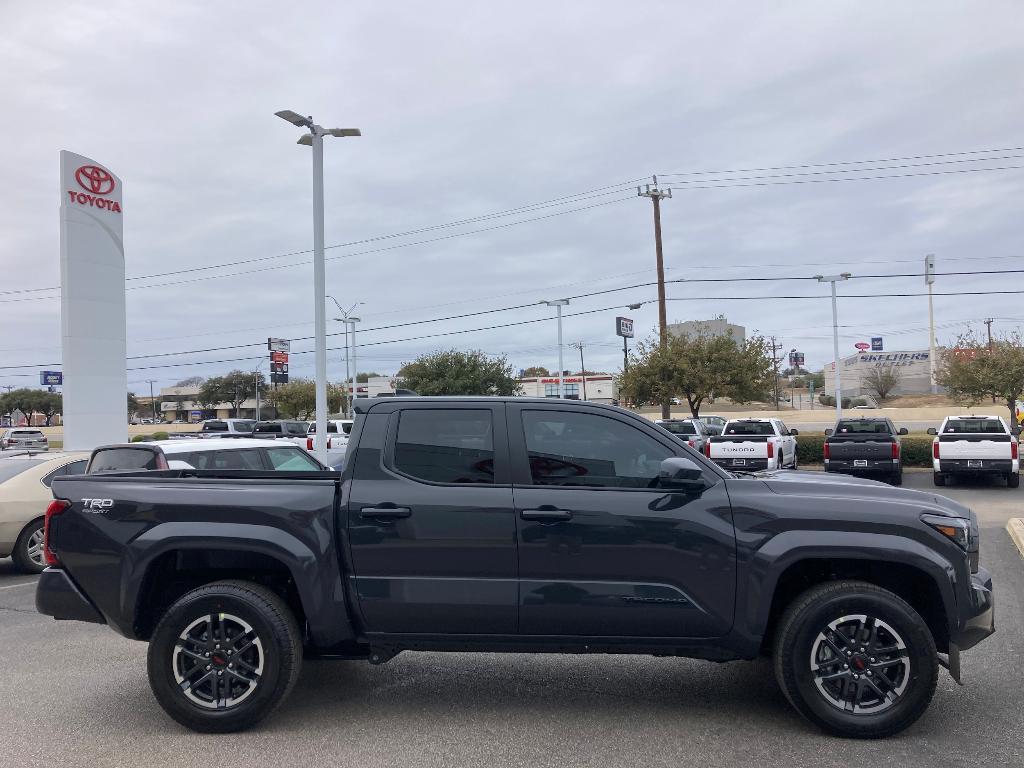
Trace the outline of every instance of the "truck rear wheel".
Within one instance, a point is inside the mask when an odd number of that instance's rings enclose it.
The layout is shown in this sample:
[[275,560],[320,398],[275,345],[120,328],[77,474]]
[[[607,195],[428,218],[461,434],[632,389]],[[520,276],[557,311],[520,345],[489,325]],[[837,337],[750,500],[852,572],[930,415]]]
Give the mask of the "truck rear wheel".
[[1015,488],[1019,487],[1020,479],[1020,473],[1012,472],[1007,475],[1007,486],[1010,488]]
[[779,685],[793,706],[806,718],[832,734],[861,738],[878,738],[898,733],[914,723],[927,709],[936,688],[938,669],[935,644],[927,625],[911,606],[895,594],[863,581],[836,581],[811,588],[791,603],[780,621],[774,648],[774,668]]
[[151,639],[148,654],[148,674],[152,690],[162,708],[179,723],[199,732],[219,733],[243,730],[265,718],[287,697],[297,679],[302,661],[302,639],[296,620],[285,602],[271,590],[246,581],[221,581],[194,589],[175,602],[161,619]]
[[933,481],[935,486],[941,487],[946,485],[946,479],[945,475],[939,472],[933,472]]

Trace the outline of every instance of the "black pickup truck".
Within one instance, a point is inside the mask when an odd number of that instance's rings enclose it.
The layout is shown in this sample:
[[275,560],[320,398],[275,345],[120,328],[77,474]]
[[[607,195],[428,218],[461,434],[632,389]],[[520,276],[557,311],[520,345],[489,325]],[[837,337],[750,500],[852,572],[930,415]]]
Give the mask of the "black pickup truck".
[[778,684],[804,717],[833,733],[861,737],[890,736],[916,721],[933,697],[940,663],[959,680],[959,655],[995,630],[991,576],[979,564],[978,521],[970,509],[935,494],[894,489],[850,477],[796,472],[728,473],[637,414],[593,403],[512,398],[397,398],[359,402],[345,471],[294,473],[182,469],[55,478],[46,521],[46,569],[37,584],[37,609],[56,618],[104,623],[127,637],[149,642],[148,675],[157,700],[174,719],[198,731],[225,732],[253,725],[283,700],[296,680],[304,656],[384,662],[404,650],[651,654],[725,661],[772,655]]
[[826,472],[832,472],[880,478],[898,486],[902,484],[901,436],[908,434],[907,428],[897,429],[889,418],[853,418],[839,419],[833,429],[827,430],[823,450],[824,468]]

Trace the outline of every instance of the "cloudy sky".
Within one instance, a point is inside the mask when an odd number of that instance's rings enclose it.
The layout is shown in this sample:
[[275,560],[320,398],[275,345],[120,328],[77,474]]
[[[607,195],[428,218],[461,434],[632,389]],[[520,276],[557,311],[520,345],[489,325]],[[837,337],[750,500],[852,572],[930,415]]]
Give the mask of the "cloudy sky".
[[[1,3],[0,85],[6,118],[0,125],[6,182],[0,196],[0,385],[32,384],[39,369],[60,363],[57,152],[65,148],[97,159],[124,178],[130,389],[257,365],[267,338],[312,336],[310,150],[294,143],[300,132],[272,114],[283,108],[311,114],[325,127],[361,127],[362,139],[329,139],[325,148],[327,288],[346,307],[360,300],[359,368],[389,373],[421,352],[454,346],[507,355],[515,367],[556,364],[554,312],[535,302],[568,295],[565,341],[584,341],[587,367],[614,371],[622,360],[613,317],[631,313],[642,336],[656,325],[656,304],[624,312],[623,306],[656,298],[651,203],[636,197],[635,185],[656,173],[674,192],[662,209],[669,280],[802,277],[847,270],[857,275],[920,274],[924,253],[936,252],[940,272],[1024,270],[1021,227],[1024,198],[1024,15],[1018,2],[801,3],[537,2],[158,3]],[[669,320],[702,319],[720,315],[805,352],[809,368],[832,360],[828,289],[812,281],[741,281],[670,283]],[[843,354],[871,335],[883,335],[889,350],[927,347],[925,297],[848,297],[839,303]],[[936,297],[938,336],[944,342],[966,323],[994,316],[997,333],[1024,325],[1023,293]],[[939,276],[936,292],[1016,290],[1023,281],[1012,273]],[[846,294],[923,293],[922,276],[854,279],[840,288]],[[292,354],[292,374],[310,375],[313,354]],[[341,350],[330,352],[333,378],[343,371]],[[312,341],[295,341],[293,353],[312,349]],[[518,307],[439,322],[427,320]]]

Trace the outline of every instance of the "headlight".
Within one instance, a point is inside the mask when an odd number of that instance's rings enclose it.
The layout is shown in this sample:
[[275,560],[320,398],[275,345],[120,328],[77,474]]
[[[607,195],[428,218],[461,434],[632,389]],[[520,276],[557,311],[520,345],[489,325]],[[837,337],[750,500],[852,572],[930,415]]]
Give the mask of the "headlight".
[[965,551],[969,549],[971,541],[970,521],[960,518],[946,517],[941,515],[923,514],[921,520],[935,530],[955,543]]

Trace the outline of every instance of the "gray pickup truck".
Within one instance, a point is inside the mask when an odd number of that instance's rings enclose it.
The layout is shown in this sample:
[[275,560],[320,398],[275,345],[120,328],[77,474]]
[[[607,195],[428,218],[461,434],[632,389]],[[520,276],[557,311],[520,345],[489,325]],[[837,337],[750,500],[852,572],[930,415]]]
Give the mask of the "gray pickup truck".
[[[183,469],[56,477],[46,518],[45,569],[37,586],[37,609],[56,618],[104,623],[129,638],[149,642],[148,674],[156,699],[172,718],[198,731],[225,732],[252,726],[280,704],[294,684],[305,656],[384,662],[402,651],[454,651],[648,654],[724,661],[771,656],[779,687],[798,712],[832,734],[879,738],[904,730],[924,712],[935,692],[940,664],[959,679],[959,655],[994,632],[993,581],[979,562],[979,528],[973,511],[947,498],[818,472],[729,473],[650,421],[621,409],[584,402],[518,398],[392,398],[358,401],[347,463],[342,473]],[[88,717],[84,701],[60,703]]]
[[900,437],[909,433],[905,428],[897,429],[889,418],[870,418],[847,418],[838,420],[834,428],[826,431],[823,453],[824,471],[878,478],[897,486],[902,484],[902,449]]

